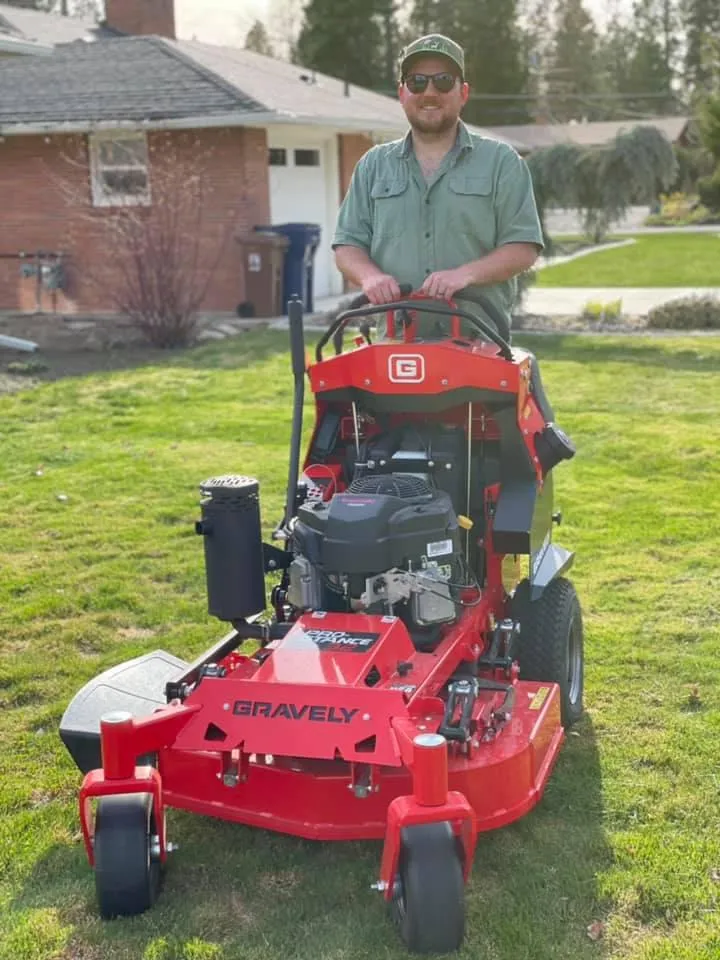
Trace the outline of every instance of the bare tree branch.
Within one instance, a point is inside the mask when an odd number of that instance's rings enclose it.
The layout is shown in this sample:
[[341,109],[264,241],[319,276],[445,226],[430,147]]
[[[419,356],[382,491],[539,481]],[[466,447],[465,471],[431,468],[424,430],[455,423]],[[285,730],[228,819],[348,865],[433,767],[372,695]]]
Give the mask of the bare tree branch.
[[65,155],[64,160],[77,175],[58,178],[51,174],[66,203],[86,229],[100,230],[107,258],[92,258],[82,264],[83,272],[93,286],[152,343],[160,347],[183,345],[192,341],[196,332],[199,311],[237,226],[239,210],[226,211],[218,231],[209,216],[208,190],[211,151],[179,152],[169,137],[167,143],[150,151],[150,204],[129,203],[99,210],[88,207],[86,192],[79,189],[77,171],[88,172],[88,152],[83,147],[75,157]]

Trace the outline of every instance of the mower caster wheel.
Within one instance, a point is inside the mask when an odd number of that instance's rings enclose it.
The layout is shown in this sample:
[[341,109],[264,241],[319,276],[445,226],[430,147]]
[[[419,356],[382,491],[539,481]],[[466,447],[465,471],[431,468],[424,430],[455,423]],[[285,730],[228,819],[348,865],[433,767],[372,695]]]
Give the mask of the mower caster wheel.
[[411,952],[421,954],[444,954],[459,950],[464,938],[465,917],[463,868],[456,839],[448,821],[404,828],[402,832],[399,868],[391,905],[392,913],[402,939]]
[[583,709],[584,655],[583,625],[580,604],[573,584],[566,578],[560,577],[551,581],[537,600],[531,602],[529,582],[525,579],[519,584],[512,601],[512,614],[520,623],[521,627],[517,652],[521,679],[557,683],[560,689],[561,721],[566,729],[581,719]]
[[139,914],[150,908],[158,897],[161,875],[161,865],[152,841],[155,830],[151,796],[147,794],[127,794],[100,798],[96,811],[94,848],[96,893],[100,913],[103,919]]

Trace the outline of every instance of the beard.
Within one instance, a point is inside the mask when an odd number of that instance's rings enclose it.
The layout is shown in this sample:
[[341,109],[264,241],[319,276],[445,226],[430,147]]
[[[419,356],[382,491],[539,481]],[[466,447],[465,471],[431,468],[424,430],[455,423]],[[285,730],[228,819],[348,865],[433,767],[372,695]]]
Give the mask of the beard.
[[451,112],[447,112],[440,110],[431,115],[423,114],[422,110],[418,109],[411,115],[408,114],[408,118],[411,128],[423,134],[443,134],[448,132],[454,128],[457,124],[459,117]]

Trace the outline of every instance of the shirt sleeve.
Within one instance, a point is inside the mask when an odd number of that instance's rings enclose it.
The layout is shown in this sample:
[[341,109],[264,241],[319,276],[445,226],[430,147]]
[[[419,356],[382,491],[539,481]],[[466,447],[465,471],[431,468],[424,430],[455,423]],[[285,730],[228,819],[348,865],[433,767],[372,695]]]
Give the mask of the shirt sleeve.
[[520,242],[536,244],[542,251],[544,247],[543,235],[535,199],[531,175],[527,164],[512,148],[508,148],[501,163],[496,192],[497,234],[497,246]]
[[352,175],[350,185],[339,211],[331,247],[347,245],[360,247],[369,253],[372,242],[372,214],[369,183],[368,156],[367,154],[358,161]]

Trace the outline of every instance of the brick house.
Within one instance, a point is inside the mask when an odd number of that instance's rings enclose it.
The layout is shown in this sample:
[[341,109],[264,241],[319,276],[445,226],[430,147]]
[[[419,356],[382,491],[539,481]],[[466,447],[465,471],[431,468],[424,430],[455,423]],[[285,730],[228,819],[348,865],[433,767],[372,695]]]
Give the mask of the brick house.
[[[69,315],[113,310],[99,285],[89,279],[111,268],[112,256],[102,222],[122,205],[152,206],[155,156],[169,152],[181,157],[193,149],[209,159],[203,171],[207,199],[203,226],[209,241],[219,233],[233,210],[233,231],[250,231],[255,225],[299,221],[319,223],[323,237],[316,256],[315,293],[318,298],[342,292],[342,281],[332,262],[330,239],[335,217],[356,160],[377,140],[396,137],[405,130],[405,118],[397,101],[293,65],[240,49],[175,39],[173,0],[106,0],[106,21],[98,27],[57,17],[66,32],[52,49],[36,29],[28,41],[44,47],[42,56],[0,56],[0,311],[37,311],[37,285],[19,254],[50,251],[64,255],[63,290],[41,290],[39,308]],[[203,307],[209,311],[233,311],[244,298],[241,251],[232,239],[225,247]],[[14,9],[0,4],[0,14],[8,23]],[[39,18],[52,16],[18,9],[18,16]]]

